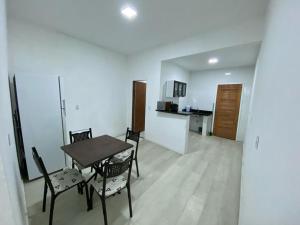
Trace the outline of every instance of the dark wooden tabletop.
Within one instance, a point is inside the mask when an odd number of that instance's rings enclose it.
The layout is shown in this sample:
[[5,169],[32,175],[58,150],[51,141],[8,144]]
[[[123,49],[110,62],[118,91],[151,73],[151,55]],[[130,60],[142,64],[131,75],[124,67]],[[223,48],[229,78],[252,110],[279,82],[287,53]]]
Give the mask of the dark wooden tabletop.
[[89,139],[71,144],[67,145],[61,147],[62,150],[72,158],[78,162],[82,167],[86,168],[91,166],[99,162],[125,150],[129,149],[134,146],[130,144],[115,138],[108,135],[104,135],[95,138]]

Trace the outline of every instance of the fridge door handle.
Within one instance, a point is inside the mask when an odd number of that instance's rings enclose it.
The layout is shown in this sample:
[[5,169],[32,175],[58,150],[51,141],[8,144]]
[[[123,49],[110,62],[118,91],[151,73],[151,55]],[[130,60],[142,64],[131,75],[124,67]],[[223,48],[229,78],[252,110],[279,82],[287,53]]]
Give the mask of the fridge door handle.
[[65,117],[66,115],[66,106],[65,99],[63,99],[62,102],[62,110]]

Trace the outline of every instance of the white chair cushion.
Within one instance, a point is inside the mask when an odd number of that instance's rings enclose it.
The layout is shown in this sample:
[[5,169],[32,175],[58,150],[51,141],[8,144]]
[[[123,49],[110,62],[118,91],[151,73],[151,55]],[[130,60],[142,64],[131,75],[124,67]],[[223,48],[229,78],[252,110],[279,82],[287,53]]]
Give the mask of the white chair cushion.
[[74,160],[75,161],[73,161],[76,167],[80,172],[81,170],[81,173],[85,181],[87,181],[95,174],[94,170],[95,172],[94,168],[92,172],[91,173],[91,169],[92,167],[85,168],[81,166],[78,162]]
[[66,168],[66,169],[56,173],[49,176],[53,186],[56,193],[61,192],[71,187],[76,185],[84,180],[83,176],[77,171],[79,170]]
[[[106,186],[105,197],[111,196],[112,195],[116,193],[122,189],[126,187],[127,179],[125,176],[121,175],[116,177],[106,179]],[[95,191],[102,195],[103,185],[103,179],[104,178],[100,177],[95,180],[93,180],[91,181],[91,185],[94,187]]]
[[113,162],[120,162],[124,161],[129,157],[130,157],[131,152],[132,150],[130,149],[128,150],[126,150],[122,152],[115,155],[114,156],[111,160]]
[[81,170],[86,169],[80,165],[77,161],[73,160],[74,163],[78,170]]
[[95,169],[92,173],[90,170],[90,168],[86,169],[82,171],[82,175],[85,181],[88,181],[94,174],[95,176]]

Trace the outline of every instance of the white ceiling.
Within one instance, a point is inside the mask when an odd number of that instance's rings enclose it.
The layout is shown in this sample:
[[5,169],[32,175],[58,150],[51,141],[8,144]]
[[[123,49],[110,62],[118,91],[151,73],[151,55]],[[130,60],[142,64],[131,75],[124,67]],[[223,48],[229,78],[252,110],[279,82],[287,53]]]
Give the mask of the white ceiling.
[[[261,43],[258,42],[249,44],[245,45],[242,45],[226,48],[208,52],[178,58],[169,60],[166,62],[171,62],[176,64],[192,72],[207,70],[223,69],[236,67],[249,66],[255,65],[256,63],[260,48]],[[215,57],[219,59],[219,63],[212,65],[208,63],[208,59]]]
[[[270,0],[10,0],[7,1],[8,7],[8,14],[10,18],[15,18],[45,26],[86,41],[127,54],[133,53],[186,38],[213,29],[251,19],[264,16],[267,5]],[[133,21],[128,21],[120,15],[120,8],[128,3],[134,5],[138,11],[138,17]]]

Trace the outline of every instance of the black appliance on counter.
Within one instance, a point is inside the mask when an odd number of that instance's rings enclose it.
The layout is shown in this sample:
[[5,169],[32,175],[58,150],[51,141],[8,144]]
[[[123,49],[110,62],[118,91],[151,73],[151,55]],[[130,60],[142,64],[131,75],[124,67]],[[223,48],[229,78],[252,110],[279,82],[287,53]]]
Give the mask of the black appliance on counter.
[[171,110],[169,111],[174,112],[178,112],[178,104],[173,104],[172,102],[171,106]]
[[157,111],[175,112],[178,112],[178,104],[173,104],[175,103],[171,102],[158,101],[157,104]]
[[170,102],[158,101],[157,104],[157,110],[162,111],[171,111],[171,106],[172,102]]

